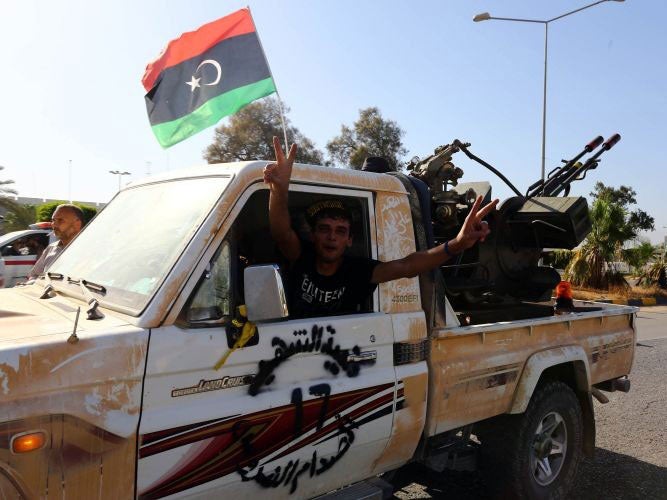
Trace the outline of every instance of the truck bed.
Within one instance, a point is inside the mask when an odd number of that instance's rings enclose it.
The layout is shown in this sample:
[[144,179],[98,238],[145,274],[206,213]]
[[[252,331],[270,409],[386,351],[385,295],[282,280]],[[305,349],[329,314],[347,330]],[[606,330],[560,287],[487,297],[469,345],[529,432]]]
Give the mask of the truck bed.
[[[576,313],[554,315],[465,326],[449,326],[432,331],[429,364],[429,405],[427,413],[426,434],[430,436],[505,413],[512,412],[527,396],[521,393],[524,384],[519,381],[538,376],[527,371],[534,367],[526,362],[537,354],[555,356],[571,362],[575,369],[584,370],[591,385],[626,375],[631,371],[636,336],[634,321],[635,307],[575,300]],[[547,305],[536,304],[536,312]]]

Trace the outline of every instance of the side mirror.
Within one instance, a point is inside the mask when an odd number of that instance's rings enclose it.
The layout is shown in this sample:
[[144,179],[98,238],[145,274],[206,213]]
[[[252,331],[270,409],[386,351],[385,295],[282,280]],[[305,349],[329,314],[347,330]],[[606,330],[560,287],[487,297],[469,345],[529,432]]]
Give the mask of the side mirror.
[[288,317],[288,311],[286,297],[278,266],[274,264],[250,266],[244,270],[244,297],[249,321],[258,322],[282,319]]

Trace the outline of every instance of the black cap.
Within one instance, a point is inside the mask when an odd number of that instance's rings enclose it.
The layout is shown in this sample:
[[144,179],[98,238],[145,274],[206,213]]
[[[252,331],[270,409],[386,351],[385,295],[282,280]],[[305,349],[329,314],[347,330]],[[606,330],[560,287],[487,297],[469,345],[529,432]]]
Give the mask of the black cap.
[[352,224],[352,216],[349,210],[341,200],[335,199],[326,199],[314,203],[306,209],[306,218],[311,227],[321,217],[343,218]]
[[363,164],[361,170],[364,171],[379,173],[384,173],[392,171],[388,162],[384,157],[374,156],[370,156],[365,159]]

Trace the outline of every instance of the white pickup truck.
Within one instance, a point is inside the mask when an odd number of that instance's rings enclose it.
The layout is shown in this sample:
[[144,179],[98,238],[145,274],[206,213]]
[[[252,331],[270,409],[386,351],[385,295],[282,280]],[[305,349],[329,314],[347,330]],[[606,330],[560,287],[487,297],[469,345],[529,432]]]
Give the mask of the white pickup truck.
[[[509,227],[520,242],[522,217],[543,217],[526,203],[507,202],[489,219],[493,236],[442,271],[380,285],[361,312],[349,315],[303,319],[290,316],[280,274],[286,271],[268,231],[268,189],[262,181],[263,161],[206,166],[153,177],[123,189],[34,284],[0,291],[0,497],[64,499],[243,498],[310,498],[336,491],[351,498],[376,487],[368,480],[417,460],[438,471],[448,466],[486,466],[501,489],[518,498],[563,498],[572,482],[582,453],[593,452],[595,429],[591,395],[605,400],[600,390],[628,390],[636,336],[634,307],[579,302],[566,314],[554,314],[551,296],[553,275],[536,265],[539,248],[504,245]],[[442,237],[456,224],[434,223],[407,176],[300,165],[294,166],[289,202],[295,229],[303,230],[303,209],[319,198],[338,197],[355,213],[352,253],[384,260],[397,259]],[[438,205],[440,222],[465,215],[471,188],[480,194],[491,190],[487,182],[458,187],[461,197],[448,212]]]

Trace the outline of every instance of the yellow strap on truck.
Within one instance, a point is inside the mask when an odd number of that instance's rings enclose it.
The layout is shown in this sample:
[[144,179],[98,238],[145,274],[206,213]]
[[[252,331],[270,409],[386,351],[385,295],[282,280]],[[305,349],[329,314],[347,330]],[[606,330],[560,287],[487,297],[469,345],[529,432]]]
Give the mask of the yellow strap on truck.
[[233,346],[220,358],[214,366],[214,370],[219,370],[225,363],[230,355],[236,350],[245,346],[255,333],[256,329],[255,324],[247,320],[247,311],[245,305],[239,305],[237,309],[238,316],[232,320],[232,324],[237,327],[242,327],[241,335],[237,339]]

